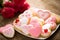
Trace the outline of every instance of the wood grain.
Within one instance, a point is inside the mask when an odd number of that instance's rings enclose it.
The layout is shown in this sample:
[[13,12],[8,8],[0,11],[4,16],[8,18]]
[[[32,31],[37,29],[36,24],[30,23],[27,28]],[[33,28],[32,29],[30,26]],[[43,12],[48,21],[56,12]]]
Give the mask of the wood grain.
[[[32,7],[36,7],[41,9],[45,9],[50,10],[50,11],[55,13],[59,15],[60,15],[60,0],[27,0],[27,1]],[[32,39],[22,35],[20,33],[16,32],[14,37],[10,39],[11,38],[8,38],[4,37],[1,33],[0,36],[0,40],[35,40],[37,39]],[[60,40],[60,26],[59,28],[52,36],[45,40]],[[6,24],[12,22],[16,17],[17,19],[17,15],[15,18],[9,19],[3,19],[3,18],[0,14],[0,27]]]

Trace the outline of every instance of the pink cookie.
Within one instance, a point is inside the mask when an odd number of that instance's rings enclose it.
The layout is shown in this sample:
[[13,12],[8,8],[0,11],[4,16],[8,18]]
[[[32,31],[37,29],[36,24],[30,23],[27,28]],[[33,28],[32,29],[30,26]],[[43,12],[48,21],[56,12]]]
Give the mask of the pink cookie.
[[26,22],[22,21],[18,20],[20,19],[16,19],[13,23],[13,24],[15,27],[14,28],[18,29],[18,30],[23,32],[25,34],[29,34],[28,29],[33,26],[31,25],[23,24]]
[[5,25],[5,26],[0,28],[0,33],[1,33],[5,36],[11,38],[14,36],[14,32],[13,25],[9,24]]
[[42,28],[40,27],[33,27],[35,28],[30,28],[29,31],[29,33],[31,36],[36,38],[40,36]]
[[32,17],[32,13],[31,10],[26,10],[24,13],[19,15],[19,18],[22,19],[22,17],[25,18],[23,17],[30,18]]
[[46,10],[38,10],[38,14],[39,13],[38,15],[41,16],[39,17],[45,20],[50,17],[50,12]]
[[31,8],[33,12],[34,15],[45,20],[50,17],[51,13],[47,10],[40,9],[36,8],[32,7],[34,8]]
[[34,26],[35,27],[40,27],[41,26],[40,21],[41,20],[37,17],[32,17],[30,21],[30,24]]
[[27,31],[31,28],[33,28],[33,26],[31,25],[23,25],[21,26],[20,27],[21,31],[25,34],[29,34],[29,31]]
[[56,24],[56,17],[54,16],[52,16],[46,20],[45,23],[55,22]]

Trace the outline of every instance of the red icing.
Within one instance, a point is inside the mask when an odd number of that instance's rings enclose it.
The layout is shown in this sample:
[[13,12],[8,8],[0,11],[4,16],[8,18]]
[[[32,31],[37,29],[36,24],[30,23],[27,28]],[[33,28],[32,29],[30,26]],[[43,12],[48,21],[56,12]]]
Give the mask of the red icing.
[[48,31],[48,29],[44,29],[44,32],[47,33]]
[[16,19],[15,23],[18,23],[19,21],[20,20]]

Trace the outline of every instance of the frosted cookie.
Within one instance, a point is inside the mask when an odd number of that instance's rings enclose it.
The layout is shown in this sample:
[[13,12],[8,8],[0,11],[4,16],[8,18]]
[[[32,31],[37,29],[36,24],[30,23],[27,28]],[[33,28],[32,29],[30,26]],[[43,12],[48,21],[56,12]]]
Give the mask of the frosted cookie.
[[5,36],[11,38],[13,37],[15,32],[13,27],[15,26],[12,26],[14,25],[9,24],[5,25],[5,26],[0,28],[0,33],[1,33]]
[[35,8],[31,8],[34,12],[35,14],[33,15],[36,15],[41,18],[45,20],[50,17],[51,13],[49,11],[41,9]]
[[28,30],[30,35],[32,36],[30,37],[38,38],[41,34],[42,28],[40,27],[35,27],[31,28]]
[[55,16],[58,24],[59,22],[60,24],[60,16],[58,14],[52,13],[51,12],[51,16]]
[[55,16],[52,16],[48,18],[45,22],[46,23],[55,22],[56,24],[56,20],[57,21]]
[[21,19],[22,18],[26,17],[27,18],[31,18],[32,16],[32,11],[30,10],[26,10],[26,11],[22,13],[24,14],[21,14],[17,17]]
[[42,31],[41,36],[45,38],[49,37],[51,33],[51,30],[49,29],[42,29]]
[[24,34],[28,34],[27,27],[28,29],[30,25],[28,25],[21,22],[25,22],[24,21],[20,21],[18,17],[16,20],[15,19],[13,23],[15,30],[17,30],[19,32],[23,32]]
[[49,37],[51,33],[51,28],[50,30],[51,24],[46,24],[42,27],[42,31],[41,36],[44,37]]
[[44,20],[37,17],[32,17],[30,21],[30,24],[34,25],[34,27],[38,25],[40,26],[44,25]]
[[22,30],[20,31],[27,35],[29,34],[29,31],[28,30],[34,26],[31,25],[24,25],[20,26],[20,29],[18,30]]

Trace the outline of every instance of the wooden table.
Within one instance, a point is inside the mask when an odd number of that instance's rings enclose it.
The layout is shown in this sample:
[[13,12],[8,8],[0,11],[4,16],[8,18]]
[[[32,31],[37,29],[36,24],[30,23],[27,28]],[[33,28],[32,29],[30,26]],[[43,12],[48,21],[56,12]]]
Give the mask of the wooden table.
[[[27,1],[32,7],[36,7],[41,9],[45,9],[50,10],[50,11],[55,13],[59,15],[60,15],[60,0],[27,0]],[[15,31],[15,36],[12,38],[11,39],[9,38],[4,37],[1,33],[0,35],[0,40],[35,40],[37,39],[32,39],[22,35],[20,33],[16,32]],[[50,37],[47,39],[45,40],[60,40],[60,26],[57,31]],[[0,26],[2,26],[13,21],[16,17],[17,19],[17,16],[11,19],[3,19],[3,18],[0,14]]]

